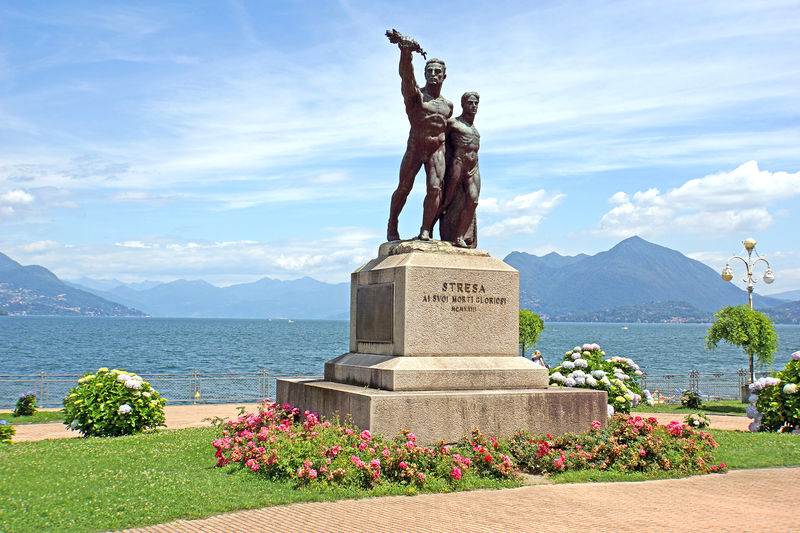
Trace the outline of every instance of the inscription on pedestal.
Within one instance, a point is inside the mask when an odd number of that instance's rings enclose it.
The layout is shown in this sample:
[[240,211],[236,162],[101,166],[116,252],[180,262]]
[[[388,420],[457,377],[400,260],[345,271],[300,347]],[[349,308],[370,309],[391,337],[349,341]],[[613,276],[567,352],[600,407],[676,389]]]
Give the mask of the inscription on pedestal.
[[440,290],[431,293],[427,293],[422,296],[421,301],[427,304],[439,305],[443,309],[453,312],[478,312],[489,306],[507,306],[510,298],[492,295],[482,283],[446,281],[441,284]]
[[381,342],[392,343],[393,337],[394,283],[383,283],[385,284],[366,285],[357,288],[356,336],[358,341],[365,342]]

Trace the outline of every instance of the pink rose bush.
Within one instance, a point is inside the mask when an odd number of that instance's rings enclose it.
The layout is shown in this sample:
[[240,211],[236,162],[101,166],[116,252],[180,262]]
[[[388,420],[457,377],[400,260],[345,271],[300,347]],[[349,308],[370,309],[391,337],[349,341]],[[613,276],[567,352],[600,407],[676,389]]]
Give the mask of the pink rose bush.
[[520,469],[527,472],[538,474],[591,469],[617,471],[651,472],[656,471],[676,471],[684,475],[726,472],[725,464],[717,464],[712,450],[718,446],[709,433],[695,430],[685,424],[674,421],[666,426],[659,426],[655,418],[644,418],[617,413],[606,425],[594,424],[588,432],[580,435],[567,434],[554,438],[550,436],[536,437],[527,432],[520,432],[509,439],[509,451]]
[[419,444],[414,433],[403,431],[392,440],[336,422],[322,421],[312,413],[266,401],[254,412],[223,424],[220,437],[213,441],[217,467],[244,468],[255,474],[278,480],[292,480],[300,487],[344,486],[368,489],[385,484],[407,486],[411,489],[447,490],[464,486],[479,478],[514,480],[520,471],[541,474],[587,469],[644,472],[664,470],[688,475],[727,471],[724,464],[717,464],[712,450],[718,446],[711,435],[676,421],[660,427],[655,419],[617,414],[604,425],[596,421],[584,435],[536,436],[521,431],[510,438],[488,437],[476,429],[456,445],[448,446],[441,443],[428,447]]
[[609,417],[616,413],[630,413],[631,409],[643,401],[653,406],[654,401],[649,391],[640,387],[639,378],[644,375],[638,365],[630,358],[616,357],[605,358],[606,354],[597,344],[584,344],[567,351],[560,364],[550,369],[550,385],[584,388],[607,391]]
[[415,434],[405,430],[391,440],[349,426],[320,420],[314,413],[303,413],[288,404],[280,405],[266,401],[260,405],[257,412],[243,415],[222,425],[222,435],[212,442],[218,466],[237,465],[272,479],[291,479],[301,486],[339,485],[363,488],[370,488],[382,484],[397,484],[420,488],[436,480],[440,484],[459,485],[468,481],[471,477],[488,476],[499,478],[511,478],[517,474],[511,458],[499,453],[493,455],[491,466],[475,467],[471,455],[458,447],[449,447],[442,444],[428,447],[418,444]]

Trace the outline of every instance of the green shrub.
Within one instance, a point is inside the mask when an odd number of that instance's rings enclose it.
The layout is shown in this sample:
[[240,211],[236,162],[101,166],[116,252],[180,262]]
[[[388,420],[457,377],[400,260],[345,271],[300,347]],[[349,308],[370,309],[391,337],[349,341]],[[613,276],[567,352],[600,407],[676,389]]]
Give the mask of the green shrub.
[[685,423],[690,427],[697,429],[702,429],[707,427],[711,424],[708,416],[702,413],[692,413],[687,415],[684,419]]
[[31,416],[37,412],[38,407],[36,399],[36,394],[32,391],[21,394],[16,403],[15,409],[12,416],[16,417],[25,416]]
[[510,454],[521,470],[536,474],[594,469],[599,470],[642,472],[675,471],[688,475],[725,471],[726,467],[724,463],[717,464],[712,450],[718,446],[709,433],[694,430],[675,421],[665,426],[658,425],[656,419],[652,417],[645,419],[617,413],[605,426],[596,421],[589,432],[579,435],[567,434],[557,437],[534,437],[528,432],[521,432],[510,438]]
[[696,390],[692,390],[684,389],[681,395],[681,405],[688,408],[693,409],[698,409],[702,407],[702,400],[700,394]]
[[585,344],[581,347],[576,347],[565,354],[562,363],[550,369],[550,385],[604,390],[608,393],[609,417],[616,413],[627,413],[643,399],[650,405],[654,403],[650,391],[641,389],[638,379],[642,372],[637,364],[630,358],[612,357],[604,360],[605,354],[597,344]]
[[13,435],[15,435],[15,430],[14,426],[10,424],[5,420],[0,420],[0,443],[11,443],[12,441]]
[[750,431],[776,431],[800,433],[800,351],[792,354],[791,359],[787,364],[784,369],[770,377],[760,378],[750,385],[750,391],[753,393],[750,398],[752,405],[747,410],[747,415],[755,420],[750,425]]
[[163,408],[166,402],[150,385],[135,374],[116,369],[110,371],[106,368],[100,368],[95,375],[90,373],[82,377],[64,400],[64,423],[74,430],[78,430],[85,436],[115,436],[133,434],[147,429],[165,425],[165,420]]

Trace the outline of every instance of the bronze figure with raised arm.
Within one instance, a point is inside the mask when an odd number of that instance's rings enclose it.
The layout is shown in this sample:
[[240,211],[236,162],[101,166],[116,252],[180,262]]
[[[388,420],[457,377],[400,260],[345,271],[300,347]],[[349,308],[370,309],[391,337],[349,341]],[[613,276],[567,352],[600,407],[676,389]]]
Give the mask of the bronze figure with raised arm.
[[453,104],[441,95],[442,84],[446,76],[444,62],[438,59],[428,60],[425,66],[425,86],[421,88],[417,85],[412,64],[412,52],[416,51],[426,57],[417,41],[392,30],[385,32],[391,43],[397,44],[400,49],[399,73],[401,78],[401,89],[410,126],[406,151],[400,166],[398,187],[392,195],[387,232],[387,241],[399,240],[398,217],[413,186],[415,178],[421,167],[425,168],[427,188],[419,239],[430,240],[433,226],[438,215],[442,199],[445,170],[445,142],[447,123],[453,112]]

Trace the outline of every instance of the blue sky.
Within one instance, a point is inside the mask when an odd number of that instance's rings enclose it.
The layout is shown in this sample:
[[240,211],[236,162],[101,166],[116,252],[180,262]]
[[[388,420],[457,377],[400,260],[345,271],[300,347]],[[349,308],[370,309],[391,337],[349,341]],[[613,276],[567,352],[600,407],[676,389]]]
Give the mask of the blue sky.
[[[800,4],[796,2],[492,2],[318,2],[314,1],[0,2],[0,251],[22,263],[45,265],[63,278],[115,278],[126,282],[201,278],[220,285],[271,277],[290,279],[307,275],[330,282],[349,281],[349,272],[374,255],[385,236],[388,210],[408,132],[397,71],[399,52],[383,35],[389,27],[414,36],[428,53],[448,63],[443,95],[457,103],[465,90],[480,91],[481,172],[483,184],[478,212],[480,247],[501,258],[513,249],[533,253],[597,253],[634,234],[697,258],[718,270],[750,235],[775,269],[776,281],[765,293],[800,288]],[[425,178],[420,175],[400,219],[401,237],[410,238],[419,231]],[[421,80],[421,57],[414,59]]]

